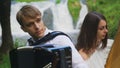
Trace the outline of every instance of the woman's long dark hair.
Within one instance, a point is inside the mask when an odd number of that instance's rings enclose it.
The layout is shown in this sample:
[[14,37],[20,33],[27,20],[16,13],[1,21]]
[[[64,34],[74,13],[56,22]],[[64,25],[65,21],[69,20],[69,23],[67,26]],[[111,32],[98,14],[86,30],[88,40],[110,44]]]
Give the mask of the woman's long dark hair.
[[[98,27],[100,20],[105,20],[107,22],[105,17],[101,14],[96,12],[90,12],[86,15],[81,28],[77,41],[77,45],[76,46],[77,50],[83,49],[84,52],[88,53],[91,48],[96,48],[100,46],[98,44],[96,47],[97,37],[97,33]],[[102,41],[102,46],[101,47],[102,49],[106,47],[107,45],[107,34],[104,39]]]

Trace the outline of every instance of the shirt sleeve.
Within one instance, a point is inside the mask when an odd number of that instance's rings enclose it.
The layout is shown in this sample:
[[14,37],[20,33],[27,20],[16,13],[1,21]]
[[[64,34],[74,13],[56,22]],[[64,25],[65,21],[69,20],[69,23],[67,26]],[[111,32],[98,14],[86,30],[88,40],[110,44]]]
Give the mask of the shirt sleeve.
[[86,61],[83,60],[83,59],[73,44],[70,38],[66,36],[62,35],[56,37],[50,42],[54,42],[52,43],[55,44],[63,46],[70,46],[72,50],[72,68],[89,68],[86,62]]

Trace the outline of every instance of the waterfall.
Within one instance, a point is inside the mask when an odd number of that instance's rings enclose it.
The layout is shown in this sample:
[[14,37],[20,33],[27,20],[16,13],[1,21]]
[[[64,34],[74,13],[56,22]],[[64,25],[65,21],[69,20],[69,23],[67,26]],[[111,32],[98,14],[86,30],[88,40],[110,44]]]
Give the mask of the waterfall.
[[78,21],[76,26],[76,30],[77,29],[81,28],[81,26],[83,22],[84,18],[88,12],[88,9],[86,4],[86,0],[80,0],[81,9],[79,13],[79,16]]
[[69,31],[73,30],[73,21],[71,15],[70,15],[67,3],[68,3],[68,0],[61,0],[59,4],[56,4],[56,2],[54,7],[52,7],[53,12],[54,22],[53,21],[54,25],[54,30],[65,31]]
[[16,14],[21,7],[27,4],[30,5],[32,5],[36,7],[41,11],[41,12],[43,16],[44,11],[50,7],[52,5],[54,5],[50,2],[48,1],[44,1],[42,2],[29,2],[31,3],[23,2],[17,2],[13,4],[11,4],[11,17],[10,15],[11,21],[11,28],[12,34],[24,34],[22,35],[27,34],[25,32],[21,30],[20,26],[17,21],[16,18]]
[[17,21],[16,18],[16,14],[21,7],[27,3],[25,2],[21,3],[19,2],[17,3],[11,4],[11,16],[10,17],[11,21],[10,19],[11,23],[11,28],[12,34],[21,34],[19,35],[25,34],[25,32],[21,30],[20,26]]
[[[57,30],[65,32],[70,32],[76,29],[73,28],[73,20],[70,13],[69,14],[68,4],[68,0],[61,0],[60,3],[58,3],[57,5],[56,0],[50,0],[48,1],[32,2],[29,3],[25,2],[15,2],[11,4],[11,17],[10,15],[11,21],[10,19],[11,23],[11,27],[12,35],[16,35],[16,37],[19,33],[19,37],[21,34],[22,36],[28,34],[26,33],[25,32],[21,30],[20,26],[17,21],[16,18],[16,14],[19,9],[24,5],[28,4],[36,6],[42,13],[43,17],[43,20],[47,27],[53,30]],[[81,20],[83,20],[85,15],[87,12],[87,7],[85,3],[87,2],[84,0],[80,0],[81,6],[82,6],[79,17],[79,21],[77,23],[77,27],[75,28],[79,28],[80,23],[81,25]],[[1,27],[0,30],[1,32]]]

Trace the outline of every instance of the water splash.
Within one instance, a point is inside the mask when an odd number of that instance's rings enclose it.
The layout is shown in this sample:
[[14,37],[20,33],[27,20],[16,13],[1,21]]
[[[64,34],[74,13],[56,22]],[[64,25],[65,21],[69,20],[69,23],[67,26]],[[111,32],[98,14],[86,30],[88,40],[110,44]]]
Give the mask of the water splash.
[[83,22],[84,18],[88,12],[88,9],[86,4],[86,0],[80,0],[81,9],[79,13],[80,13],[79,16],[78,21],[76,26],[76,30],[77,29],[81,28],[81,26]]
[[70,15],[67,3],[68,3],[68,0],[61,0],[59,4],[56,4],[56,2],[54,7],[52,7],[53,12],[54,22],[53,21],[54,25],[54,30],[65,31],[70,31],[74,29],[73,26],[73,21],[71,15]]

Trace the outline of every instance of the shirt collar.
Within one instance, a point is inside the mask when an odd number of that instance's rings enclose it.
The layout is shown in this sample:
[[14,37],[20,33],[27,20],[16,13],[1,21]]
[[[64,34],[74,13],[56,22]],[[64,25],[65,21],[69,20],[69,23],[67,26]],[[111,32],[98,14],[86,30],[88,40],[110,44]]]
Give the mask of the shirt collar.
[[[47,28],[46,27],[44,34],[44,36],[51,32],[53,31],[51,30],[50,30]],[[31,37],[31,41],[34,42],[36,41]],[[39,39],[41,39],[40,37]]]
[[50,31],[47,27],[44,33],[44,36],[53,31],[51,29]]

